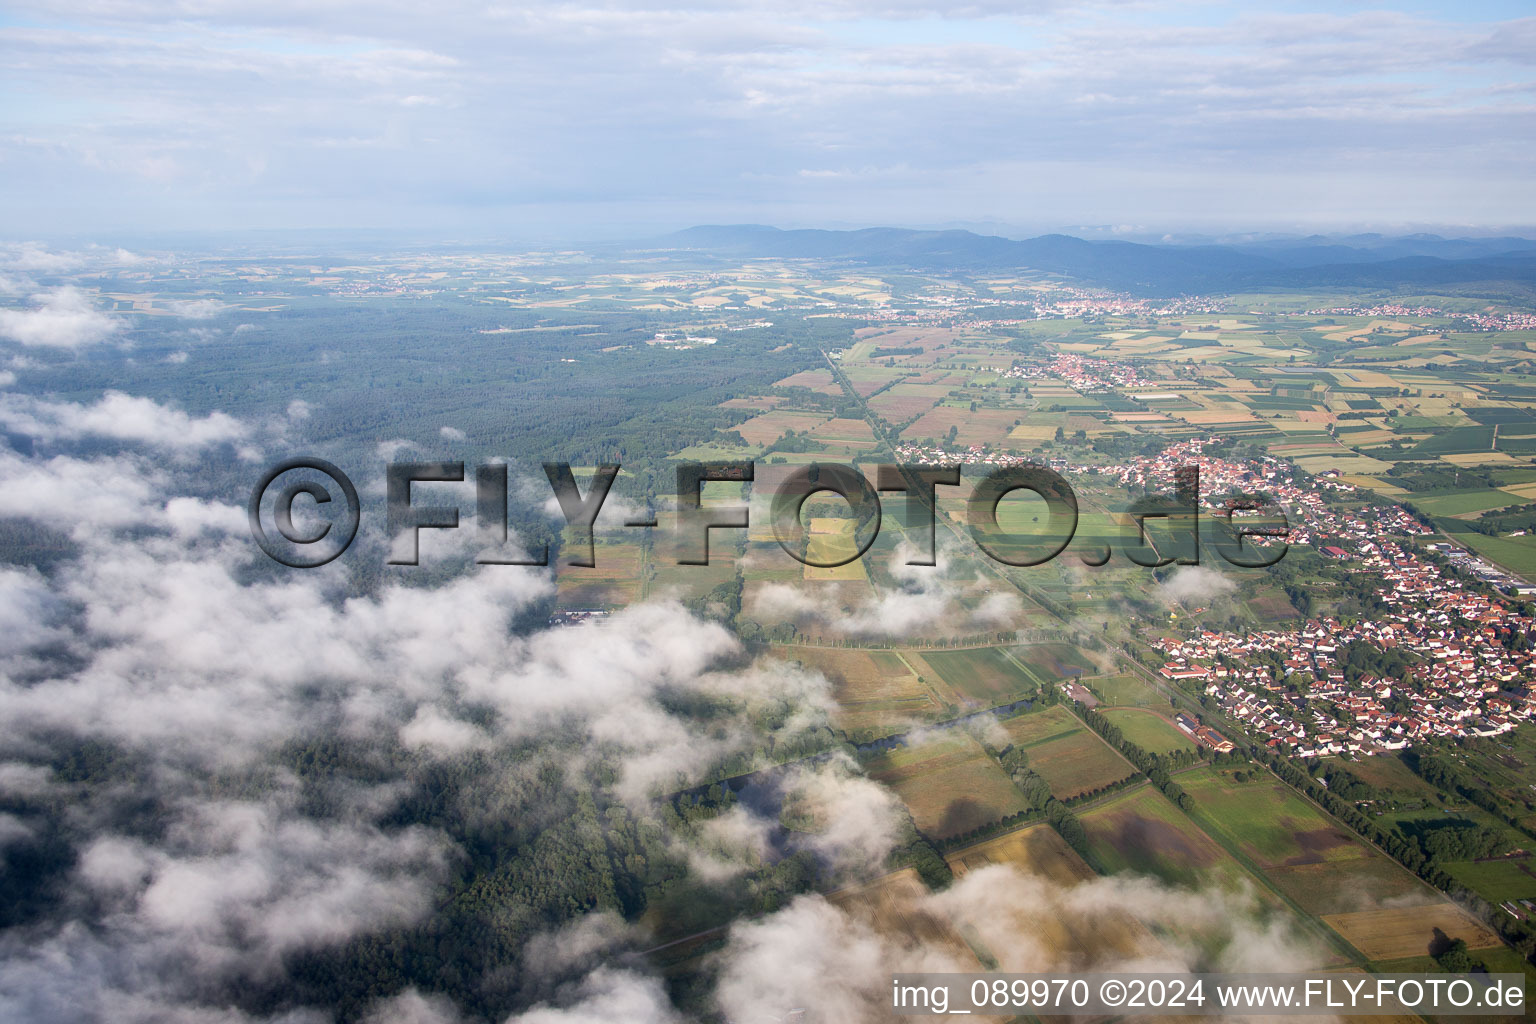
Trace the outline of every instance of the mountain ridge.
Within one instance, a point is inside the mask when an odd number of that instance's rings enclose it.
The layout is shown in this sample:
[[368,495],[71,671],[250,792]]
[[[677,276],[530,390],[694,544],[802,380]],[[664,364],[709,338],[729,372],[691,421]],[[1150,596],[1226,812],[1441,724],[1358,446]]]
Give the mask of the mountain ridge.
[[1493,239],[1449,239],[1423,234],[1398,238],[1376,235],[1345,236],[1359,245],[1324,236],[1307,236],[1290,245],[1278,241],[1232,244],[1156,244],[1118,240],[1086,240],[1058,232],[1017,240],[960,229],[928,230],[881,227],[848,230],[782,229],[760,224],[698,225],[660,238],[661,247],[705,251],[730,256],[837,259],[873,266],[902,266],[924,270],[1032,270],[1058,274],[1081,281],[1149,296],[1273,286],[1291,288],[1341,286],[1382,287],[1504,281],[1536,286],[1536,241],[1512,236]]

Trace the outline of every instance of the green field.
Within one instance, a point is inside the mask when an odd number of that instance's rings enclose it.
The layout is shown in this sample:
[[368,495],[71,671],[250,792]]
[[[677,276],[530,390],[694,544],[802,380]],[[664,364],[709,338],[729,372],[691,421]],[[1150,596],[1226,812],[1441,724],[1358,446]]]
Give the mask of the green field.
[[1048,741],[1086,731],[1087,727],[1066,709],[1058,705],[1035,710],[1003,720],[1002,724],[1013,745],[1028,751],[1035,746]]
[[1484,489],[1473,491],[1453,492],[1420,497],[1416,495],[1412,497],[1412,503],[1425,511],[1437,516],[1454,516],[1524,503],[1529,500],[1497,489]]
[[1256,863],[1268,868],[1363,858],[1368,852],[1356,839],[1284,783],[1263,771],[1247,783],[1236,783],[1230,773],[1209,767],[1178,774],[1177,781],[1196,802],[1195,813],[1201,824],[1232,840]]
[[1466,769],[1472,784],[1487,789],[1504,802],[1506,808],[1518,818],[1527,829],[1536,828],[1536,791],[1532,790],[1533,767],[1536,763],[1536,728],[1525,726],[1512,733],[1489,739],[1476,741],[1450,755]]
[[960,694],[982,700],[995,702],[1035,690],[1035,685],[1001,648],[976,648],[972,649],[921,653],[921,658],[931,666],[951,688]]
[[1474,862],[1464,861],[1442,864],[1443,869],[1454,878],[1492,903],[1501,903],[1508,900],[1529,899],[1536,903],[1536,860],[1526,857],[1517,859],[1503,859]]
[[1079,815],[1088,836],[1088,861],[1103,875],[1126,871],[1153,876],[1171,884],[1197,886],[1209,884],[1213,879],[1234,882],[1241,878],[1253,883],[1246,870],[1184,814],[1151,786],[1139,787]]
[[1150,711],[1131,708],[1110,708],[1103,712],[1120,730],[1125,739],[1146,751],[1159,754],[1169,754],[1179,749],[1195,751],[1195,742],[1167,721]]
[[1177,781],[1195,801],[1192,815],[1206,831],[1227,847],[1240,853],[1295,905],[1313,915],[1345,913],[1387,906],[1412,906],[1436,900],[1435,894],[1405,869],[1359,840],[1288,786],[1263,771],[1246,783],[1235,782],[1233,771],[1203,768],[1178,774]]
[[1107,706],[1144,707],[1168,707],[1167,699],[1138,677],[1130,675],[1099,677],[1084,682]]
[[870,759],[867,768],[870,776],[894,790],[911,813],[921,832],[939,839],[961,834],[1028,809],[1026,801],[999,765],[969,735],[951,728],[919,744],[902,747]]
[[1095,669],[1093,661],[1079,648],[1072,645],[1060,643],[1046,643],[1017,646],[1011,649],[1011,654],[1041,681],[1048,683],[1094,674]]
[[1133,774],[1134,768],[1090,730],[1083,728],[1075,733],[1050,739],[1029,748],[1030,767],[1049,784],[1052,795],[1064,800],[1101,789]]
[[[1492,947],[1471,951],[1472,958],[1482,963],[1489,973],[1525,974],[1527,997],[1536,989],[1536,968],[1515,950],[1507,947]],[[1442,974],[1445,970],[1431,957],[1427,955],[1403,959],[1371,962],[1367,968],[1373,972],[1387,974]],[[1429,1019],[1456,1024],[1507,1022],[1522,1019],[1521,1015],[1499,1016],[1448,1016]]]
[[1454,537],[1458,543],[1518,574],[1536,577],[1536,536],[1513,538],[1487,536],[1474,531],[1464,522],[1452,518],[1434,517],[1435,525]]
[[1463,426],[1450,429],[1436,434],[1420,442],[1411,450],[1415,453],[1441,455],[1491,451],[1494,443],[1494,428],[1490,426]]

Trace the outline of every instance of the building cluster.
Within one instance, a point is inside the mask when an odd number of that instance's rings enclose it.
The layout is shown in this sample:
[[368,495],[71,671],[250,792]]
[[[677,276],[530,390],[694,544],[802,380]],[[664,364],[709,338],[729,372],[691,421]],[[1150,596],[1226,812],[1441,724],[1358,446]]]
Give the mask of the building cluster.
[[[1330,491],[1347,498],[1359,492],[1327,475],[1298,485],[1293,467],[1275,458],[1235,461],[1205,453],[1217,437],[1177,442],[1157,455],[1099,469],[1126,484],[1172,491],[1177,469],[1198,464],[1203,505],[1232,492],[1262,492],[1285,508],[1290,528],[1287,544],[1310,544],[1322,554],[1375,576],[1375,592],[1388,610],[1361,622],[1316,618],[1297,629],[1241,633],[1204,631],[1190,638],[1164,638],[1158,645],[1167,660],[1161,671],[1166,679],[1199,681],[1222,709],[1261,742],[1299,757],[1398,750],[1426,737],[1497,736],[1536,714],[1536,622],[1500,601],[1470,591],[1451,573],[1417,555],[1404,541],[1434,532],[1397,505],[1378,502],[1332,507],[1323,496]],[[1346,668],[1339,653],[1357,642],[1376,652],[1399,651],[1411,665],[1399,679]],[[1475,556],[1444,544],[1427,544],[1425,550],[1440,551],[1453,567],[1498,587],[1531,589]]]
[[1235,744],[1210,727],[1202,725],[1185,713],[1180,713],[1175,716],[1175,725],[1183,732],[1198,743],[1218,753],[1228,753],[1235,749]]
[[[1160,673],[1167,679],[1199,681],[1224,712],[1265,745],[1299,757],[1398,750],[1429,737],[1496,736],[1536,716],[1536,698],[1530,683],[1536,678],[1535,619],[1517,613],[1504,603],[1473,592],[1397,540],[1378,537],[1347,552],[1356,567],[1377,577],[1376,593],[1388,610],[1360,622],[1321,617],[1294,629],[1239,633],[1206,630],[1187,638],[1165,638],[1157,644],[1167,660]],[[1398,678],[1348,667],[1344,652],[1357,643],[1377,653],[1395,651],[1407,656]]]
[[[937,466],[978,465],[1001,467],[1029,464],[1042,464],[1037,457],[1012,454],[979,445],[957,448],[911,442],[900,442],[893,448],[898,461],[904,464],[933,465]],[[1059,471],[1066,465],[1065,460],[1051,460],[1051,466]]]
[[[1470,313],[1449,311],[1435,307],[1384,304],[1371,306],[1355,306],[1308,310],[1306,315],[1349,316],[1377,318],[1386,317],[1430,317],[1453,318],[1473,330],[1499,332],[1536,329],[1536,314],[1525,312],[1510,312],[1502,313],[1476,312]],[[1423,331],[1430,332],[1442,330],[1438,325],[1419,325]]]
[[1436,307],[1424,306],[1409,306],[1393,303],[1368,306],[1350,306],[1323,308],[1307,310],[1305,315],[1318,316],[1350,316],[1374,318],[1391,317],[1395,318],[1410,317],[1436,317],[1448,315],[1445,311]]
[[1146,387],[1149,382],[1142,378],[1138,368],[1129,364],[1065,353],[1056,355],[1049,364],[1016,364],[1003,374],[1003,379],[1060,379],[1082,394],[1103,393],[1118,389]]

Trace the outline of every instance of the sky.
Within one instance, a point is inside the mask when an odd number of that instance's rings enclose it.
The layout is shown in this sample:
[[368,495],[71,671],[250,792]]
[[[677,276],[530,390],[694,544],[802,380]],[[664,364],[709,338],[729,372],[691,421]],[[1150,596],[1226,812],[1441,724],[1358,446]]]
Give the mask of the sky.
[[14,237],[123,236],[146,232],[356,228],[525,237],[626,237],[702,223],[755,222],[782,226],[999,225],[1021,232],[1087,226],[1102,231],[1519,229],[1536,221],[1536,19],[1525,2],[1268,3],[962,0],[943,9],[927,0],[625,0],[540,3],[265,0],[20,0],[0,7],[0,233]]

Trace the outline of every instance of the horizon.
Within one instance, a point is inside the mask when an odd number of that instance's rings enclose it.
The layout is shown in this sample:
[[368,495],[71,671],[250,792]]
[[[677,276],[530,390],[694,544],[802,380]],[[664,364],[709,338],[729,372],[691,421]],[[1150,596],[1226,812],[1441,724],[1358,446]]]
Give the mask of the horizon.
[[444,228],[312,227],[251,228],[238,230],[203,229],[0,234],[0,246],[24,247],[33,245],[62,252],[136,246],[151,250],[191,249],[216,242],[220,249],[269,243],[324,242],[340,250],[358,244],[383,248],[428,244],[464,248],[538,248],[559,245],[574,248],[612,248],[636,252],[696,230],[764,230],[783,233],[816,232],[843,234],[884,230],[931,234],[959,232],[982,238],[1028,241],[1055,235],[1092,243],[1123,242],[1146,246],[1211,246],[1237,248],[1318,240],[1337,245],[1368,241],[1481,241],[1503,239],[1536,242],[1536,224],[1480,227],[1461,225],[1354,225],[1315,230],[1235,227],[1208,231],[1138,228],[1122,225],[1064,225],[1034,229],[1023,226],[969,222],[836,224],[737,222],[689,222],[651,230],[609,234],[519,235],[507,232],[464,232]]

